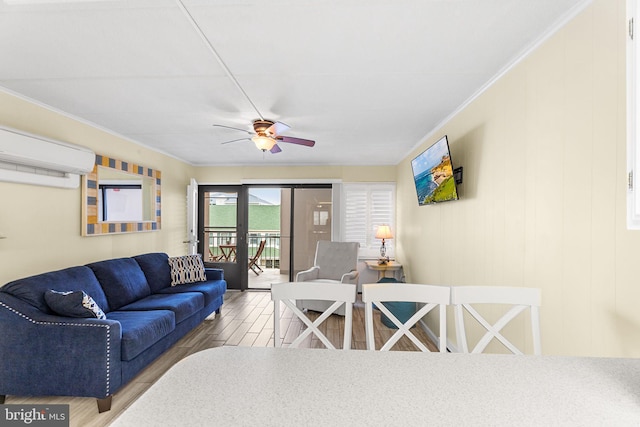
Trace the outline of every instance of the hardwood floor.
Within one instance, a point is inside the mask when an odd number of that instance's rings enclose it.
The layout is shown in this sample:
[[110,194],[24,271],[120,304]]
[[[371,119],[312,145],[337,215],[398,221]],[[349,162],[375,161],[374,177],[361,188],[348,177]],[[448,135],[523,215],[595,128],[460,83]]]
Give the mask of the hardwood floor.
[[[268,291],[228,291],[225,297],[225,303],[219,316],[211,316],[177,343],[170,349],[113,396],[112,409],[99,415],[95,398],[61,397],[38,397],[30,398],[15,396],[7,396],[5,404],[70,404],[70,426],[84,427],[88,426],[99,427],[108,425],[171,367],[186,356],[205,349],[222,346],[273,346],[273,305]],[[352,349],[366,349],[364,323],[364,305],[358,301],[354,307]],[[344,317],[334,315],[325,322],[321,329],[336,347],[341,348]],[[293,319],[293,314],[287,309],[283,314],[281,326],[285,344],[292,341],[303,326],[301,321]],[[394,331],[380,324],[379,313],[375,311],[376,340],[389,338]],[[433,351],[437,351],[424,332],[418,326],[411,331]],[[404,336],[393,350],[416,351],[415,346]],[[314,336],[308,338],[302,346],[313,348],[324,348],[323,344]],[[310,317],[317,317],[316,313],[309,313]]]

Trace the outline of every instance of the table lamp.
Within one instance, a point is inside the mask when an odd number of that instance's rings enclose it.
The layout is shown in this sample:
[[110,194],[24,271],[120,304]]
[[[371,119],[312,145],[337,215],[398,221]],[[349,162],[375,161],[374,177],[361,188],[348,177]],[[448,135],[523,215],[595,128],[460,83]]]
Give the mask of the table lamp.
[[386,256],[386,252],[385,239],[389,239],[393,238],[390,228],[387,224],[378,226],[376,231],[375,238],[382,239],[382,243],[380,249],[380,255],[379,264],[385,264],[389,261],[389,257]]

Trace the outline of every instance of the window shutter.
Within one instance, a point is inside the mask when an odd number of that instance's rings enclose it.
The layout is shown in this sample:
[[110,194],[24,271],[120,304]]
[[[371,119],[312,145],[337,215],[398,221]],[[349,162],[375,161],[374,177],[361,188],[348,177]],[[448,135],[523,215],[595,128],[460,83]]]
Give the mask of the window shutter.
[[[378,226],[384,224],[389,225],[395,232],[395,183],[344,183],[343,188],[342,234],[344,241],[360,242],[360,257],[379,257],[380,240],[375,238],[375,233]],[[393,240],[386,241],[388,255],[393,257]]]
[[345,199],[344,203],[345,207],[344,230],[343,234],[345,241],[352,242],[359,242],[361,247],[366,246],[367,242],[366,236],[367,232],[366,220],[367,216],[367,193],[366,189],[357,187],[345,186],[344,190]]

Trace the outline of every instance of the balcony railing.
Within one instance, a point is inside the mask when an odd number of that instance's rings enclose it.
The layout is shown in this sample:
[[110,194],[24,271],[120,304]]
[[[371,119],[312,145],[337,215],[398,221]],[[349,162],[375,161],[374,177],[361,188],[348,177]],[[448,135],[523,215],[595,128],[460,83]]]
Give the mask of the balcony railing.
[[[260,231],[250,231],[248,238],[248,258],[254,257],[262,240],[266,240],[264,249],[260,256],[258,263],[261,267],[272,268],[279,268],[280,262],[280,234],[276,232]],[[208,242],[208,253],[204,254],[205,261],[212,262],[236,262],[235,256],[229,256],[229,249],[234,248],[234,255],[237,238],[235,230],[223,230],[216,228],[215,230],[211,229],[205,229],[205,242]]]

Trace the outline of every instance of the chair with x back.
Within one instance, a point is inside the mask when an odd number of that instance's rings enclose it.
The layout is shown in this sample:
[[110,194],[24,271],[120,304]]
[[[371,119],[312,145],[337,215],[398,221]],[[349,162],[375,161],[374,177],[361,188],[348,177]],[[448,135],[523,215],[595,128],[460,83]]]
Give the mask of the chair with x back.
[[[405,335],[412,341],[414,345],[424,352],[430,351],[410,330],[415,324],[434,308],[439,307],[439,340],[438,347],[440,352],[446,352],[446,306],[450,301],[450,287],[419,284],[395,283],[374,283],[362,285],[362,300],[365,304],[365,318],[366,340],[368,350],[375,350],[375,340],[373,312],[374,305],[399,329],[381,346],[380,351],[388,351]],[[405,322],[400,321],[384,303],[386,302],[413,302],[425,304]]]
[[[344,306],[344,337],[342,349],[347,350],[351,348],[352,323],[352,316],[353,304],[356,298],[356,284],[351,284],[308,282],[280,283],[272,284],[271,297],[274,303],[274,347],[282,347],[282,341],[280,329],[281,315],[281,302],[298,317],[307,328],[288,346],[292,348],[298,347],[302,341],[313,332],[328,349],[335,349],[335,347],[318,327],[339,308]],[[299,300],[316,300],[328,302],[328,308],[313,321],[295,304]]]
[[[530,314],[531,331],[533,344],[533,355],[541,355],[539,311],[541,296],[538,288],[499,287],[495,286],[452,286],[451,291],[451,302],[454,306],[457,344],[461,353],[482,353],[494,338],[505,346],[512,354],[523,354],[523,352],[504,336],[501,332],[505,326],[520,314],[528,309]],[[482,331],[486,331],[471,351],[469,351],[464,319],[465,311],[482,326]],[[490,304],[511,306],[493,325],[473,307],[480,304]]]

